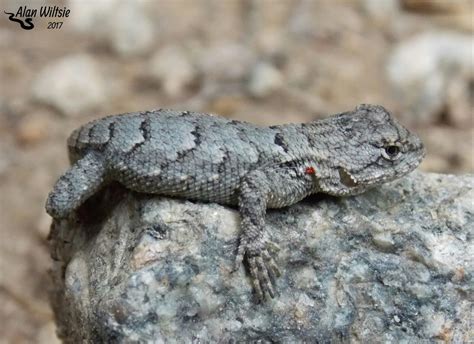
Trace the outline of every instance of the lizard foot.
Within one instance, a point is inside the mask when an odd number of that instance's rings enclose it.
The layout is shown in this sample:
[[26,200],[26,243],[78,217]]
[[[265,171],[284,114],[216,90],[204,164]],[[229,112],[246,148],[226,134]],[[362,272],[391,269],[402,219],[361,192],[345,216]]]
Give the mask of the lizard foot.
[[[233,271],[235,271],[239,270],[240,266],[244,259],[244,257],[246,253],[249,249],[251,249],[255,250],[257,248],[254,247],[250,248],[248,242],[250,241],[245,238],[246,237],[241,237],[240,240],[240,244],[238,245],[238,249],[236,257],[234,263]],[[265,244],[259,249],[269,251],[268,253],[267,251],[269,257],[271,257],[270,252],[275,253],[280,252],[280,248],[276,243],[272,242],[274,241],[266,240]]]
[[280,271],[275,261],[272,256],[271,252],[278,251],[279,247],[275,243],[268,241],[265,242],[261,245],[256,246],[255,242],[250,243],[243,238],[244,240],[240,243],[235,263],[234,270],[238,269],[241,262],[245,259],[249,269],[253,287],[259,300],[263,301],[268,294],[272,299],[276,294],[274,286],[277,277],[281,275]]

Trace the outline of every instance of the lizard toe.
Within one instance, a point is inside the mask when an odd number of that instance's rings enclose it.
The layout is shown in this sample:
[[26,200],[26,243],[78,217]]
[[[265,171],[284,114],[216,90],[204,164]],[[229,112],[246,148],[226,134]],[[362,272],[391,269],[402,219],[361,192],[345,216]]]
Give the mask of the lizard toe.
[[253,288],[259,301],[264,301],[265,297],[264,298],[264,293],[261,287],[261,285],[259,277],[259,270],[258,265],[256,261],[256,257],[252,257],[248,259],[248,262]]
[[267,268],[271,276],[273,281],[275,281],[277,276],[278,277],[281,276],[281,272],[278,266],[273,258],[267,250],[265,250],[262,252],[262,256],[265,258],[266,262]]
[[274,298],[275,294],[275,292],[273,286],[273,282],[270,276],[269,270],[264,260],[261,256],[260,256],[256,258],[256,263],[258,267],[258,279],[260,286],[263,291],[264,295],[268,295],[272,298]]

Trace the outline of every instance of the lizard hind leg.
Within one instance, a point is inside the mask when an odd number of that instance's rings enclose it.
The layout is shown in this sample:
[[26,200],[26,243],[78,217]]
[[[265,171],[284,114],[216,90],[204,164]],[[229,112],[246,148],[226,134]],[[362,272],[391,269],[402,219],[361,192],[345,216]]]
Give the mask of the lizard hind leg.
[[47,199],[46,204],[46,212],[55,218],[66,218],[71,213],[81,206],[85,201],[103,186],[106,181],[106,165],[102,156],[99,152],[90,151],[74,163],[65,174],[61,176],[54,186]]

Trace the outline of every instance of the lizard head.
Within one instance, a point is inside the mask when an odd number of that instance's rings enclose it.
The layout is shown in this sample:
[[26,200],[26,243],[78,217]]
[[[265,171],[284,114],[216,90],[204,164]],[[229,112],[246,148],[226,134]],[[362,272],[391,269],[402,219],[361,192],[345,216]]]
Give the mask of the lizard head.
[[425,149],[419,137],[410,132],[396,121],[383,106],[362,104],[357,107],[354,111],[341,114],[333,118],[336,124],[337,137],[341,138],[330,147],[330,168],[331,174],[330,178],[322,182],[321,188],[328,193],[336,195],[347,195],[356,194],[364,191],[372,186],[381,184],[401,177],[409,173],[419,165],[425,154]]

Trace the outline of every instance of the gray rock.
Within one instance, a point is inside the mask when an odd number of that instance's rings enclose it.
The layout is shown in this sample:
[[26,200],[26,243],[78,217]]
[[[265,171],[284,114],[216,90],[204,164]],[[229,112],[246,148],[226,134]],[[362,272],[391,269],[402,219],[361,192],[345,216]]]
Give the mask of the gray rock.
[[[425,32],[400,43],[391,55],[387,65],[387,72],[388,78],[403,107],[402,115],[409,121],[420,123],[431,123],[436,122],[445,110],[452,121],[460,125],[465,125],[471,123],[471,116],[468,110],[463,116],[458,109],[470,107],[470,98],[465,95],[469,93],[474,76],[472,65],[472,48],[474,44],[474,40],[471,35],[452,32]],[[466,105],[459,105],[460,98],[464,101]]]
[[34,98],[39,101],[54,107],[64,114],[74,116],[95,108],[104,103],[107,98],[105,82],[100,69],[94,59],[87,55],[81,54],[77,54],[64,57],[58,60],[52,62],[40,70],[33,83],[31,92]]
[[89,201],[79,212],[77,219],[53,223],[51,236],[52,254],[56,261],[52,271],[55,289],[52,299],[61,338],[67,342],[247,342],[253,340],[264,342],[310,342],[411,343],[445,341],[459,343],[468,342],[472,324],[473,272],[474,177],[415,173],[401,180],[375,189],[363,195],[344,199],[313,197],[289,208],[269,211],[267,221],[270,236],[281,248],[277,259],[283,272],[277,283],[280,296],[263,304],[255,304],[250,285],[243,268],[231,273],[239,221],[236,210],[213,204],[202,204],[131,193],[115,185]]

